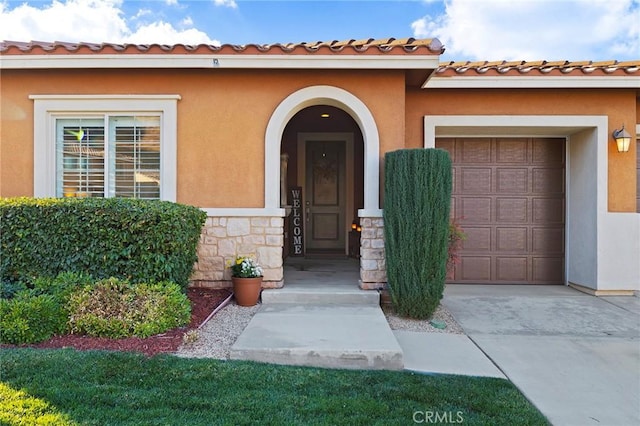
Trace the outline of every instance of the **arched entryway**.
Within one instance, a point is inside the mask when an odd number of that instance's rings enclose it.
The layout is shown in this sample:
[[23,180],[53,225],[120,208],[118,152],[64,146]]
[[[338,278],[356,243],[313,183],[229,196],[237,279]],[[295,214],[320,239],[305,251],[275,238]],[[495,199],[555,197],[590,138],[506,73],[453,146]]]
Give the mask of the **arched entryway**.
[[[340,88],[328,86],[313,86],[296,91],[283,100],[275,110],[267,126],[265,142],[265,209],[282,208],[292,197],[282,196],[281,191],[298,185],[304,195],[300,208],[304,231],[303,254],[326,252],[354,256],[360,252],[360,238],[352,239],[351,224],[360,217],[379,216],[379,140],[377,127],[371,113],[364,103],[352,94]],[[323,187],[317,185],[328,171],[339,177]],[[285,256],[290,249],[285,241]],[[314,195],[326,190],[320,197]],[[290,241],[294,235],[288,235]]]
[[281,160],[280,155],[282,138],[285,128],[293,116],[305,108],[314,106],[323,105],[335,107],[347,113],[356,122],[362,133],[364,149],[364,211],[379,212],[379,136],[375,121],[371,113],[364,103],[354,95],[343,89],[331,86],[311,86],[294,92],[282,101],[274,111],[267,126],[265,137],[265,209],[281,208],[280,190],[280,172]]
[[286,220],[292,225],[287,227],[284,250],[285,255],[301,256],[324,255],[350,255],[355,257],[359,251],[359,239],[352,235],[352,223],[358,223],[358,211],[364,206],[364,147],[362,133],[352,117],[341,109],[325,105],[306,107],[293,116],[285,128],[282,139],[281,154],[286,164],[286,176],[282,176],[285,197],[282,201],[292,208]]

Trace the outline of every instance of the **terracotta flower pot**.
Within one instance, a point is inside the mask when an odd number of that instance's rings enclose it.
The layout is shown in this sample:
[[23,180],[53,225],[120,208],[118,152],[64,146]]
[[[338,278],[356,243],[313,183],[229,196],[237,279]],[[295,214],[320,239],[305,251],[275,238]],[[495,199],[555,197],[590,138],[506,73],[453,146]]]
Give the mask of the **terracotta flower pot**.
[[248,278],[232,277],[233,290],[236,303],[241,306],[252,306],[256,305],[260,296],[263,277]]

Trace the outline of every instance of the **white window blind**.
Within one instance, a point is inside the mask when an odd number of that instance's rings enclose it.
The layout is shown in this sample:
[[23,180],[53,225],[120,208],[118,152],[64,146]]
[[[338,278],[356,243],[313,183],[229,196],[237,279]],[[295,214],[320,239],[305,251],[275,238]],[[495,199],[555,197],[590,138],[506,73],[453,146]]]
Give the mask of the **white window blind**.
[[111,147],[113,170],[110,174],[110,196],[123,197],[130,197],[146,199],[160,199],[160,117],[147,116],[125,117],[119,116],[110,119],[110,132]]
[[160,199],[160,116],[112,116],[106,115],[101,118],[60,118],[56,120],[56,192],[58,197],[130,197],[148,199]]
[[57,170],[56,191],[58,197],[103,197],[105,193],[104,189],[105,161],[105,153],[104,149],[105,139],[103,120],[89,119],[57,119],[56,135],[57,147],[56,151],[57,163]]

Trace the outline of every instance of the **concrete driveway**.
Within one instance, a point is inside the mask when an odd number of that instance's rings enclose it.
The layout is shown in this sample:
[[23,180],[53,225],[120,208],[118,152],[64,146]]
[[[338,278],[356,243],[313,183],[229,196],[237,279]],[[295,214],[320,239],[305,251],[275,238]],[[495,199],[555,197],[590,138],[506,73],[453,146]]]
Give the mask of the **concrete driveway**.
[[640,425],[640,297],[594,297],[564,286],[522,286],[448,285],[443,302],[451,312],[470,338],[554,425]]

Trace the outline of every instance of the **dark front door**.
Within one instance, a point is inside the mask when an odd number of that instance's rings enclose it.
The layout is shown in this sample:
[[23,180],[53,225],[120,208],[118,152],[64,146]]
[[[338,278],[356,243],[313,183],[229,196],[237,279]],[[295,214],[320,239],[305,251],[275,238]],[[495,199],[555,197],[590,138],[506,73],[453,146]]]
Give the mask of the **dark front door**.
[[344,252],[345,248],[345,141],[308,141],[306,147],[306,199],[305,203],[306,229],[306,246],[307,252],[320,251],[339,251]]

